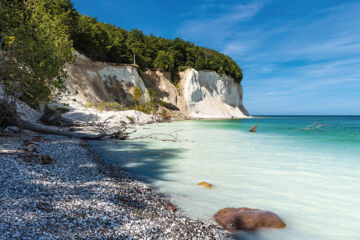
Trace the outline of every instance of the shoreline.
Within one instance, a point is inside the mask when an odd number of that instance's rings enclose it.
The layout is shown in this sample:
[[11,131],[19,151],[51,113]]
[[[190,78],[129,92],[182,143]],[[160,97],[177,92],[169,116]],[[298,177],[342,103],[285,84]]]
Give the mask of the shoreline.
[[[233,235],[227,232],[210,220],[197,220],[186,217],[179,208],[175,212],[165,209],[170,199],[149,185],[130,176],[125,169],[107,162],[99,156],[92,150],[87,141],[65,137],[39,134],[27,131],[20,136],[14,137],[8,141],[4,137],[0,143],[0,171],[2,199],[0,205],[0,231],[2,235],[0,239],[41,238],[83,239],[87,238],[118,239],[232,239]],[[54,161],[48,165],[41,165],[37,158],[28,160],[31,155],[40,156],[49,155]]]

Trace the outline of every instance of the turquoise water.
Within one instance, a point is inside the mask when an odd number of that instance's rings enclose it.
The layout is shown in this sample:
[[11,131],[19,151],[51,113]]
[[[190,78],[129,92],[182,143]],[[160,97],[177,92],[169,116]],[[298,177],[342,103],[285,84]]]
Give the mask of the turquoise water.
[[[305,240],[312,239],[319,240],[360,239],[360,117],[356,116],[295,116],[269,117],[271,116],[254,119],[205,121],[183,121],[148,125],[139,128],[137,135],[176,132],[179,141],[175,142],[150,139],[118,142],[110,140],[92,143],[96,150],[106,159],[124,166],[136,177],[152,184],[165,193],[189,216],[208,220],[220,209],[226,207],[245,207],[265,209],[277,213],[287,224],[286,229],[276,230],[265,229],[251,233],[239,232],[238,239]],[[196,185],[201,181],[206,181],[214,185],[211,190]],[[258,131],[254,133],[247,132],[254,124],[258,124]],[[168,137],[160,135],[152,135],[163,138]]]

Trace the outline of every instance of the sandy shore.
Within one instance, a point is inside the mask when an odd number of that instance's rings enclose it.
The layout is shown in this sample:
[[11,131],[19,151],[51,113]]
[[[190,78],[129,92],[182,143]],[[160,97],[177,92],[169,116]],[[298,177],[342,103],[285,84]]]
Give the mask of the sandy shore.
[[[166,210],[166,206],[169,202],[167,197],[157,192],[149,185],[131,178],[123,169],[107,164],[90,150],[85,142],[78,139],[25,132],[22,136],[0,138],[0,239],[228,239],[232,237],[212,222],[194,220],[186,217],[179,211]],[[50,156],[42,159],[42,165],[40,160],[42,156]]]

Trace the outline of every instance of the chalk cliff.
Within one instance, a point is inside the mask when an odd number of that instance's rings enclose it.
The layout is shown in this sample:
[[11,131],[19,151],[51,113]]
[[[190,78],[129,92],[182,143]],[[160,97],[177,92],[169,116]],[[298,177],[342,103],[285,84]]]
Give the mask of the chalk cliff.
[[95,62],[83,55],[75,51],[76,63],[67,65],[66,70],[68,74],[67,85],[77,92],[77,99],[82,102],[97,102],[101,101],[110,102],[117,102],[126,106],[133,104],[132,93],[135,86],[140,87],[143,92],[143,102],[148,101],[148,93],[145,85],[137,70],[137,68],[131,65],[121,64],[115,64],[100,62]]
[[243,94],[241,85],[225,74],[221,75],[213,71],[198,71],[191,68],[179,73],[180,79],[179,83],[175,86],[171,81],[171,77],[170,73],[154,70],[139,71],[134,65],[103,63],[105,62],[95,62],[83,55],[76,52],[76,64],[71,64],[66,67],[69,76],[67,82],[68,86],[77,93],[76,99],[82,102],[95,102],[104,101],[111,102],[115,101],[124,106],[132,106],[134,102],[131,95],[135,86],[140,87],[143,92],[142,102],[149,101],[148,88],[154,89],[161,101],[171,104],[172,109],[166,109],[173,118],[188,118],[192,119],[205,118],[243,118],[249,115],[242,103]]
[[184,72],[180,73],[181,79],[180,83],[182,90],[185,104],[180,106],[182,112],[191,118],[241,118],[249,115],[243,105],[242,100],[243,93],[241,85],[235,82],[234,79],[226,75],[220,75],[213,71],[197,71],[194,69],[188,69]]

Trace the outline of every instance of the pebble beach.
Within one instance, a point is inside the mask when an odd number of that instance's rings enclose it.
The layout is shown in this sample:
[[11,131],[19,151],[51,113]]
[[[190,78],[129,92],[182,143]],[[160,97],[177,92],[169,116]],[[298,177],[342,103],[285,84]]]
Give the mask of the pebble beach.
[[213,222],[196,220],[184,216],[181,211],[169,202],[168,198],[149,185],[133,178],[122,168],[107,163],[99,157],[95,155],[84,140],[59,136],[43,135],[26,131],[19,135],[15,135],[11,137],[0,137],[0,239],[170,239],[231,239],[232,237]]

